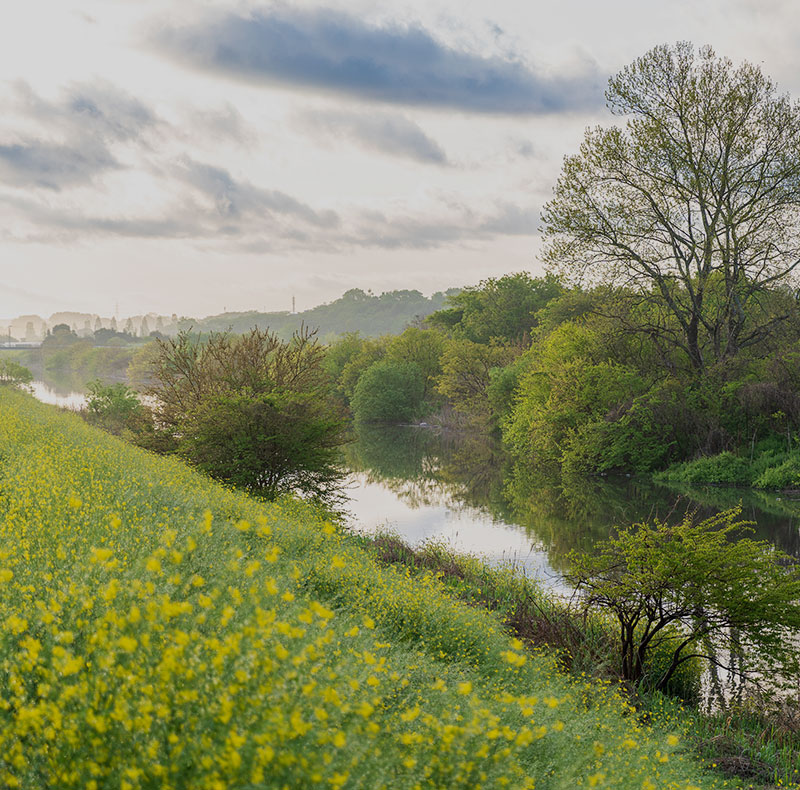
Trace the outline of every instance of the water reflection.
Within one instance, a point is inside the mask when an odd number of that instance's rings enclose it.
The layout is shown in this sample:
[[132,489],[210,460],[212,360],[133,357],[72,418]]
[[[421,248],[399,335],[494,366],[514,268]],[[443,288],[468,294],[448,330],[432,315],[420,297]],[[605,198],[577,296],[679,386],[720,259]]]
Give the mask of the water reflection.
[[85,394],[76,390],[69,386],[59,386],[52,383],[41,380],[34,380],[29,386],[32,393],[37,399],[43,402],[74,410],[79,410],[85,405],[86,401]]
[[566,571],[566,555],[573,549],[591,551],[598,541],[609,536],[614,526],[659,518],[663,520],[681,518],[686,512],[695,511],[700,519],[741,503],[744,519],[754,522],[755,539],[768,539],[785,551],[800,557],[800,501],[780,494],[728,488],[673,488],[636,478],[593,478],[559,482],[552,476],[511,464],[498,443],[488,438],[409,427],[362,427],[357,428],[357,440],[346,448],[346,463],[353,473],[354,485],[350,507],[355,521],[369,528],[386,523],[413,543],[430,536],[447,537],[460,530],[453,544],[469,552],[482,553],[489,546],[490,559],[500,554],[537,555],[533,565],[547,573]]
[[533,539],[518,525],[504,517],[502,461],[497,445],[470,438],[415,428],[380,428],[360,427],[356,442],[346,447],[346,463],[351,472],[350,500],[346,508],[352,513],[351,524],[368,532],[385,527],[402,536],[413,545],[432,540],[443,542],[460,551],[480,554],[493,563],[510,561],[526,572],[553,587],[566,589],[548,562],[546,548]]

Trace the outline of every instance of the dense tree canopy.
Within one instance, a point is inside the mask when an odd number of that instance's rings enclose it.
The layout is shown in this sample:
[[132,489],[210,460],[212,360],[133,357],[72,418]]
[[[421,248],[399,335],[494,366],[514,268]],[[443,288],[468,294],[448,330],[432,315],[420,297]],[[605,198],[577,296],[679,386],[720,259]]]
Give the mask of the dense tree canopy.
[[522,272],[484,280],[478,286],[465,288],[459,292],[448,296],[446,308],[435,313],[428,318],[429,324],[451,330],[456,334],[473,342],[486,343],[492,340],[517,343],[529,338],[531,330],[537,323],[535,314],[563,291],[555,277],[533,278],[526,272]]
[[567,157],[553,197],[543,212],[547,260],[556,271],[621,287],[652,306],[636,327],[680,349],[694,369],[703,369],[716,359],[726,359],[764,339],[774,327],[797,310],[793,299],[776,300],[775,286],[794,282],[791,276],[800,261],[800,105],[777,93],[774,83],[752,64],[735,65],[706,46],[697,53],[689,43],[656,47],[612,78],[606,95],[610,111],[627,119],[624,127],[588,129],[579,154]]

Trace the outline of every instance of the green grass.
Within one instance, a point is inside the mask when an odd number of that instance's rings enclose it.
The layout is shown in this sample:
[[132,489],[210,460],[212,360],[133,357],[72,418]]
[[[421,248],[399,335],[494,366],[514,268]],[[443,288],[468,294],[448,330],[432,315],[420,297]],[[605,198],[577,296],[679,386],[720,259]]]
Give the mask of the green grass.
[[654,788],[722,787],[726,780],[704,771],[686,751],[688,721],[668,711],[645,724],[611,685],[564,675],[550,650],[529,650],[506,634],[499,616],[459,601],[435,574],[381,566],[370,553],[309,506],[290,500],[268,505],[209,481],[174,459],[153,456],[20,393],[4,389],[0,399],[0,786],[32,788],[381,788],[575,787]]
[[765,440],[751,452],[733,453],[728,451],[715,455],[673,465],[664,471],[654,475],[654,479],[661,482],[694,485],[726,485],[748,487],[767,490],[784,490],[800,488],[800,449],[787,450],[785,446],[774,440]]

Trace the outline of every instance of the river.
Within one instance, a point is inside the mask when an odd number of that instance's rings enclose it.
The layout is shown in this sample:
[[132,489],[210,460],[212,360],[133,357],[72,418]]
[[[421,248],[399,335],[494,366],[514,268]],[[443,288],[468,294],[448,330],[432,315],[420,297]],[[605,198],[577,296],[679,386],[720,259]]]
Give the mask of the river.
[[[415,546],[427,541],[439,541],[459,551],[481,555],[493,564],[512,562],[522,571],[555,588],[564,588],[561,573],[566,570],[566,558],[571,549],[591,550],[597,541],[608,536],[613,527],[655,518],[677,518],[691,510],[701,517],[741,504],[744,518],[753,522],[756,538],[768,540],[790,554],[800,557],[800,500],[779,493],[714,487],[675,490],[641,478],[588,478],[569,485],[512,466],[497,443],[485,437],[411,426],[391,427],[361,426],[354,431],[354,441],[344,448],[344,463],[348,472],[347,505],[350,527],[365,532],[389,530]],[[32,384],[38,399],[75,410],[85,402],[84,395],[74,389],[39,380]]]

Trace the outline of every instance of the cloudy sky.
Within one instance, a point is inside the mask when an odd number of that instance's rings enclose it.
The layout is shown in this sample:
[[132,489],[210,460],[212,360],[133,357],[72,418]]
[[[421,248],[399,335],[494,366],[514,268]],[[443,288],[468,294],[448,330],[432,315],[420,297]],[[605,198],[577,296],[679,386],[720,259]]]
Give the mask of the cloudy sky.
[[537,261],[539,210],[549,196],[563,156],[577,148],[587,125],[612,123],[602,95],[609,76],[656,44],[686,39],[713,45],[718,53],[759,63],[783,90],[800,97],[800,18],[793,0],[563,0],[559,3],[534,0],[342,0],[276,3],[229,0],[30,0],[2,5],[0,24],[0,316],[74,309],[110,315],[118,302],[121,315],[151,311],[199,316],[230,310],[288,309],[295,294],[299,310],[336,298],[349,288],[438,290],[517,270],[542,271]]

